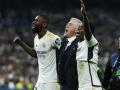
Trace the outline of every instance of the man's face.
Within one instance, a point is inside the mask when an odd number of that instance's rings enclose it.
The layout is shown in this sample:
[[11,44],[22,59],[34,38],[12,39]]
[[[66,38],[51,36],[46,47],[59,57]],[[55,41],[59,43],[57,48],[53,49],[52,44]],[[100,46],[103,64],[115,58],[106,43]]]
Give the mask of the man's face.
[[70,20],[66,26],[65,30],[64,35],[65,36],[69,38],[75,36],[75,32],[76,28],[73,22],[71,21]]
[[43,27],[43,18],[40,16],[36,16],[36,17],[32,23],[32,31],[33,33],[37,33],[41,31],[42,31]]
[[82,25],[78,27],[78,31],[77,36],[78,38],[83,39],[84,37],[84,26]]

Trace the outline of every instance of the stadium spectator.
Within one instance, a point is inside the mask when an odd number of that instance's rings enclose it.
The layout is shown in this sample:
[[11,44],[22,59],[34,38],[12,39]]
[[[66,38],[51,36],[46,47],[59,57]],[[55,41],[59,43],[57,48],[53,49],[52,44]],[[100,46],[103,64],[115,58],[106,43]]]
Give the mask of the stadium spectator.
[[120,88],[120,39],[119,37],[119,41],[118,44],[119,42],[118,47],[118,52],[113,53],[110,57],[110,58],[107,63],[104,75],[103,82],[102,83],[104,88],[108,90],[119,90]]

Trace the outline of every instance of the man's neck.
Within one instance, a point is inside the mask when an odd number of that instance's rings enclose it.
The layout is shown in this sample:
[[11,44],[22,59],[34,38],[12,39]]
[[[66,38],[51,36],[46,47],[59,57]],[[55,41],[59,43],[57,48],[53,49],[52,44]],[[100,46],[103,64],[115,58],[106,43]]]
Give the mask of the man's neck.
[[39,39],[45,35],[47,31],[47,29],[45,29],[40,32],[38,34]]
[[76,35],[71,35],[73,36],[66,36],[67,39],[74,37],[76,37]]
[[84,39],[85,38],[79,38],[79,39],[81,43]]

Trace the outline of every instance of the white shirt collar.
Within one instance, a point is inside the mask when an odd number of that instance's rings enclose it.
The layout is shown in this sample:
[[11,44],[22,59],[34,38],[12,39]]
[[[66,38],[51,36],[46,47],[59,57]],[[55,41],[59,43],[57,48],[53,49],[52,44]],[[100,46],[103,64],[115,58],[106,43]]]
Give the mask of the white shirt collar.
[[68,38],[68,41],[71,42],[77,37],[75,35],[74,37]]

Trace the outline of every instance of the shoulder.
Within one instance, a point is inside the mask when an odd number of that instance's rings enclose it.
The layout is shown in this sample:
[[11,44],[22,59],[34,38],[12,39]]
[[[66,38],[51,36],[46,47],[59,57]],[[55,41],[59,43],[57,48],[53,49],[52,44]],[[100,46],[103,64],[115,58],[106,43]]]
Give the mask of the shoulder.
[[111,63],[115,62],[118,56],[118,54],[117,53],[113,53],[110,58],[111,62]]
[[35,33],[34,40],[34,42],[37,38],[38,40],[38,35],[36,34]]
[[111,58],[114,58],[118,56],[118,54],[117,53],[113,53],[111,56]]
[[88,47],[93,47],[94,45],[94,47],[99,45],[99,43],[96,38],[92,35],[92,36],[90,40],[91,41],[87,41],[85,38],[85,40],[88,45]]
[[59,36],[49,31],[48,31],[46,35],[47,37],[51,39],[55,38],[59,38]]
[[61,39],[58,35],[51,33],[53,32],[48,31],[46,35],[48,39],[54,43],[55,44],[56,44],[60,45],[61,41]]
[[98,42],[94,35],[92,34],[91,40],[95,40],[93,41]]

